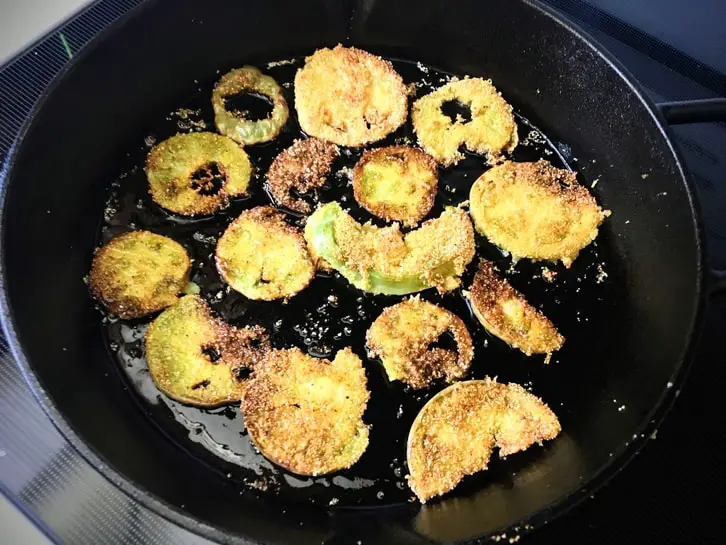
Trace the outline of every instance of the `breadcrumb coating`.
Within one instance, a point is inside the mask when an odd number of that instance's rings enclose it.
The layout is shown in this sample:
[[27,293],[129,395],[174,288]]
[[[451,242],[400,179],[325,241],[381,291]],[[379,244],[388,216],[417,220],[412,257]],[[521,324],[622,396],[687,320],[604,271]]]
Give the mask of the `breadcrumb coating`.
[[123,319],[139,318],[163,309],[175,303],[188,282],[191,265],[190,259],[185,248],[170,238],[147,231],[133,231],[115,237],[95,252],[89,276],[89,284],[92,295],[99,300],[113,313]]
[[295,79],[295,104],[301,128],[308,134],[339,145],[356,147],[380,140],[406,122],[408,107],[407,90],[400,75],[396,72],[390,62],[360,49],[338,45],[332,49],[326,48],[320,49],[306,59],[306,63],[297,73]]
[[257,326],[236,328],[213,316],[202,298],[195,295],[186,295],[176,304],[163,312],[152,322],[145,336],[146,356],[150,374],[156,385],[164,394],[180,402],[203,407],[213,407],[240,400],[242,386],[237,377],[241,369],[253,369],[269,349],[269,341],[264,328]]
[[[489,162],[493,164],[500,160],[503,152],[512,152],[518,143],[517,128],[511,106],[505,101],[490,81],[479,78],[465,78],[454,80],[416,101],[412,108],[412,120],[419,143],[423,149],[444,166],[450,166],[459,162],[464,157],[459,148],[464,145],[469,151],[487,155]],[[452,120],[442,112],[441,106],[448,101],[457,101],[470,107],[471,120],[467,122],[462,119]]]
[[492,263],[482,260],[470,288],[465,294],[476,317],[489,332],[514,348],[518,349],[527,355],[538,354],[547,354],[546,362],[548,362],[552,352],[559,350],[566,341],[550,320],[541,312],[528,303],[522,294],[517,291],[504,279],[497,275]]
[[561,261],[568,268],[581,250],[593,241],[598,235],[598,227],[610,214],[610,210],[602,210],[586,187],[577,183],[575,173],[554,167],[545,160],[524,163],[506,162],[487,171],[473,184],[470,194],[470,212],[477,230],[494,244],[511,253],[514,258],[530,258],[536,260]]
[[527,449],[534,444],[555,438],[561,430],[557,417],[546,404],[517,384],[501,384],[490,378],[460,382],[450,386],[432,398],[419,413],[410,430],[407,449],[407,461],[409,469],[408,484],[422,503],[455,488],[464,477],[487,469],[494,447],[498,448],[502,457]]
[[264,456],[282,467],[299,475],[322,475],[350,467],[356,462],[367,448],[369,431],[362,418],[369,398],[364,370],[360,359],[348,348],[339,351],[332,362],[309,356],[296,348],[281,350],[274,350],[256,367],[252,376],[245,384],[241,407],[247,429],[251,438]]
[[[380,358],[390,380],[400,380],[417,389],[427,387],[434,381],[442,378],[449,382],[462,377],[466,373],[473,358],[474,352],[471,337],[463,321],[456,315],[434,304],[416,297],[412,297],[397,304],[386,308],[367,331],[366,342],[372,356]],[[451,335],[456,343],[457,350],[453,350],[430,346],[445,334]]]

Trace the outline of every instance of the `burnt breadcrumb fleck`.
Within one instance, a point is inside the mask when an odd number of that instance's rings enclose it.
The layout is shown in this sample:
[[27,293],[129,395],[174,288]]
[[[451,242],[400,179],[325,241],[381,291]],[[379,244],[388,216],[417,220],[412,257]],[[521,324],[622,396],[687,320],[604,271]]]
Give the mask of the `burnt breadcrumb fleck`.
[[298,139],[288,148],[283,151],[274,159],[267,173],[267,188],[277,204],[300,213],[310,213],[311,207],[306,201],[294,195],[293,191],[299,194],[308,193],[321,187],[325,182],[335,159],[340,154],[336,145],[316,138]]
[[554,167],[545,160],[525,163],[506,162],[485,172],[473,185],[470,194],[470,212],[476,228],[493,243],[512,254],[513,258],[530,258],[536,260],[561,261],[568,268],[580,252],[597,237],[600,224],[610,215],[610,211],[601,209],[586,187],[577,183],[575,173]]
[[369,431],[362,418],[369,398],[364,370],[360,359],[348,348],[339,351],[332,362],[308,356],[297,348],[271,351],[255,369],[244,388],[241,407],[249,435],[264,456],[281,467],[300,475],[321,475],[347,468],[354,464],[367,448]]
[[426,216],[433,206],[438,182],[437,164],[431,156],[421,150],[407,146],[392,146],[365,151],[353,170],[353,188],[356,201],[373,214],[390,221],[399,221],[408,226],[413,227]]
[[[465,78],[454,80],[416,101],[412,108],[412,120],[419,143],[423,149],[444,166],[450,166],[459,162],[464,156],[458,148],[465,146],[469,151],[487,155],[488,161],[493,164],[501,160],[502,152],[512,152],[518,143],[517,128],[512,108],[502,97],[490,81],[479,78]],[[442,105],[451,100],[469,106],[471,113],[471,120],[456,119],[452,121],[442,110]]]
[[547,363],[552,352],[559,350],[564,343],[565,339],[546,316],[527,302],[525,298],[504,279],[497,275],[492,263],[482,260],[472,282],[470,289],[465,294],[476,317],[489,332],[513,347],[528,355],[537,354],[547,354]]
[[188,282],[191,265],[191,261],[184,247],[170,238],[147,231],[134,231],[117,236],[95,252],[89,277],[90,290],[93,296],[104,304],[111,312],[124,319],[139,318],[165,308],[175,303]]
[[[417,389],[429,386],[437,379],[443,379],[449,382],[460,378],[466,373],[473,358],[474,351],[470,335],[463,321],[457,316],[445,309],[417,297],[413,297],[385,309],[373,323],[367,332],[366,341],[372,356],[380,358],[390,380],[399,380],[408,384]],[[450,335],[456,343],[457,350],[431,346],[443,335]]]
[[218,241],[216,251],[216,262],[218,271],[224,280],[234,289],[252,300],[272,300],[289,298],[305,288],[311,281],[315,273],[315,268],[302,235],[299,231],[284,220],[284,214],[270,206],[260,206],[244,212],[230,224]]
[[300,125],[305,133],[339,145],[355,147],[380,140],[406,122],[408,107],[407,90],[400,75],[396,72],[390,62],[360,49],[338,45],[333,49],[326,48],[320,49],[306,59],[306,63],[297,73],[295,79],[295,104]]
[[150,326],[145,337],[146,354],[150,375],[159,389],[168,396],[180,402],[203,407],[213,407],[240,400],[244,384],[239,379],[242,369],[252,370],[270,349],[269,341],[264,328],[257,326],[236,328],[213,316],[203,299],[195,295],[187,295],[157,317]]
[[553,439],[560,433],[561,427],[557,417],[546,404],[517,384],[501,384],[490,378],[482,380],[459,382],[450,386],[432,398],[419,413],[410,430],[407,448],[407,461],[410,473],[407,478],[410,487],[423,504],[433,497],[452,491],[465,476],[486,470],[495,446],[502,457],[525,450],[534,444]]

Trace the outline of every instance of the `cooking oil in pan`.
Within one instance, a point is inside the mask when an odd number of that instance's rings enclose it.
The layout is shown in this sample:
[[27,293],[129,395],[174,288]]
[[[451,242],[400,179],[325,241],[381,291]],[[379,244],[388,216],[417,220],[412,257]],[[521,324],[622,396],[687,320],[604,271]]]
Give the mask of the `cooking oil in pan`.
[[[143,336],[152,318],[134,321],[104,320],[107,344],[140,407],[168,437],[205,464],[244,489],[327,506],[355,506],[393,504],[411,501],[412,495],[405,482],[405,448],[408,431],[418,411],[444,384],[418,391],[388,381],[379,363],[367,357],[364,342],[366,329],[385,307],[400,301],[401,297],[368,295],[352,287],[337,274],[319,273],[310,286],[287,303],[250,301],[227,287],[216,272],[213,256],[217,240],[228,224],[244,210],[271,202],[263,187],[264,174],[275,156],[302,135],[293,111],[284,132],[272,142],[246,148],[255,169],[248,197],[235,200],[229,208],[211,217],[183,218],[164,211],[150,199],[143,170],[146,155],[152,146],[178,132],[214,130],[210,98],[214,79],[201,84],[170,113],[151,126],[132,149],[118,179],[112,184],[99,243],[128,230],[145,229],[169,236],[185,246],[193,260],[191,279],[216,313],[234,325],[260,324],[267,329],[276,348],[298,346],[312,356],[330,358],[347,345],[364,360],[371,397],[364,419],[371,427],[369,448],[356,465],[337,474],[313,478],[296,476],[272,464],[257,452],[245,431],[243,419],[236,405],[207,410],[187,406],[167,398],[156,389],[145,363]],[[469,378],[492,376],[530,386],[557,410],[561,396],[558,388],[548,388],[568,364],[566,355],[572,344],[588,342],[596,334],[598,304],[606,299],[610,283],[604,280],[608,266],[597,243],[584,250],[572,269],[522,262],[515,265],[496,248],[478,236],[477,254],[496,262],[513,284],[554,321],[569,341],[546,369],[540,358],[527,358],[484,332],[458,291],[442,296],[429,289],[422,296],[456,313],[465,321],[475,343],[475,358]],[[445,206],[467,201],[470,186],[487,168],[483,158],[469,154],[458,166],[441,170],[436,204],[428,217],[437,217]],[[344,148],[320,196],[320,202],[340,200],[356,219],[384,225],[355,203],[349,176],[362,151]],[[573,159],[522,117],[518,116],[520,143],[513,155],[513,160],[530,161],[542,158],[567,169]],[[416,63],[392,61],[407,83],[413,83],[418,97],[449,80],[450,75]],[[288,104],[293,105],[292,84],[295,72],[302,63],[302,58],[288,62],[268,63],[267,70],[282,85]],[[378,145],[416,144],[410,121]],[[288,221],[302,227],[305,218],[289,214]],[[476,263],[475,259],[464,277],[464,286],[470,282]],[[493,463],[489,474],[501,470],[506,465]],[[488,478],[486,473],[476,477],[477,487]]]

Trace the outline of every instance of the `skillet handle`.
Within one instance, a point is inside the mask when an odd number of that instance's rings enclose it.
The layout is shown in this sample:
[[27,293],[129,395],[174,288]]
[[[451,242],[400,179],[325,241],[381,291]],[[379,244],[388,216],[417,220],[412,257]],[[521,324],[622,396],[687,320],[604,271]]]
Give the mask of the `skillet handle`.
[[712,298],[717,296],[726,294],[726,270],[715,269],[711,268],[708,272],[707,289],[708,296]]
[[[666,121],[672,125],[680,124],[721,122],[726,121],[726,98],[693,100],[670,102],[655,104]],[[707,276],[707,295],[712,298],[716,296],[726,294],[726,270],[709,268]]]
[[704,123],[726,121],[726,98],[715,98],[713,99],[692,100],[660,103],[655,104],[667,122],[672,125],[678,124],[697,123]]

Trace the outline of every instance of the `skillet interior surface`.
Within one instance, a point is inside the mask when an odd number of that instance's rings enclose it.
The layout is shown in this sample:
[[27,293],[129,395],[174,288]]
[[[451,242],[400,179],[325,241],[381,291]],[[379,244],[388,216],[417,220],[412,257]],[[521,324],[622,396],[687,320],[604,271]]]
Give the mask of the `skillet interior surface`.
[[[184,218],[167,213],[151,200],[143,167],[150,146],[181,131],[215,130],[209,97],[215,81],[199,83],[194,94],[160,123],[153,123],[148,134],[128,154],[129,165],[112,185],[99,242],[132,229],[144,229],[170,236],[186,246],[193,261],[192,279],[212,308],[228,322],[240,326],[258,324],[267,328],[275,348],[299,347],[313,356],[331,358],[348,345],[365,360],[371,400],[364,420],[372,426],[370,445],[363,458],[346,472],[314,479],[297,477],[275,467],[255,452],[236,406],[204,410],[178,403],[160,394],[149,375],[144,356],[143,335],[151,319],[125,321],[106,316],[103,320],[108,349],[115,355],[129,385],[142,399],[142,406],[169,436],[217,467],[234,482],[302,501],[342,506],[378,506],[407,501],[412,495],[406,483],[405,448],[408,431],[419,409],[446,384],[416,391],[386,380],[381,364],[365,355],[365,331],[385,307],[405,299],[399,296],[373,296],[353,287],[339,275],[321,272],[311,286],[287,302],[254,302],[228,288],[215,269],[214,246],[227,225],[245,209],[272,202],[262,187],[269,163],[296,138],[304,137],[293,114],[283,135],[269,143],[246,148],[257,171],[248,198],[238,200],[225,212],[197,219]],[[623,281],[613,251],[608,235],[582,253],[572,268],[523,260],[516,264],[482,237],[477,236],[477,255],[496,262],[502,272],[509,270],[510,281],[556,323],[567,339],[567,348],[556,354],[550,367],[543,364],[543,356],[529,358],[487,334],[471,313],[460,290],[442,296],[428,289],[420,295],[461,316],[474,336],[476,356],[470,377],[498,376],[500,380],[521,383],[549,401],[562,418],[566,429],[572,428],[567,415],[580,413],[585,400],[566,403],[575,396],[560,386],[580,359],[599,343],[614,287]],[[457,166],[440,170],[437,200],[427,219],[439,216],[445,207],[467,202],[472,182],[488,168],[483,158],[471,155]],[[320,202],[340,201],[358,221],[386,225],[357,204],[354,198],[349,174],[363,151],[345,148],[319,198]],[[544,158],[561,168],[578,167],[567,144],[549,142],[544,134],[519,117],[520,144],[511,158],[522,162]],[[451,76],[416,63],[394,61],[394,66],[407,83],[415,83],[418,97],[449,81]],[[303,58],[266,62],[266,71],[285,87],[288,104],[293,104],[292,84],[296,70],[305,63]],[[470,479],[469,489],[479,489],[493,479],[504,478],[527,460],[521,459]],[[377,145],[414,144],[415,138],[410,121]],[[468,286],[478,263],[475,258],[464,277],[463,286]],[[306,217],[289,215],[288,220],[302,228]],[[545,266],[558,276],[549,283],[541,272]],[[582,184],[597,185],[594,181],[582,179]],[[520,458],[538,458],[536,452]]]
[[[80,59],[47,96],[15,153],[3,196],[3,264],[5,297],[27,368],[40,379],[36,386],[69,425],[113,470],[138,486],[121,485],[138,498],[147,491],[194,517],[201,525],[152,501],[155,508],[203,533],[220,537],[207,524],[267,542],[318,542],[338,534],[406,542],[470,539],[527,518],[582,488],[640,437],[655,407],[674,381],[689,343],[699,293],[700,255],[689,195],[676,160],[655,119],[626,82],[602,57],[548,16],[522,3],[492,2],[487,15],[466,1],[444,14],[428,3],[407,14],[379,3],[362,3],[351,23],[342,9],[325,3],[299,12],[297,26],[275,19],[275,2],[265,6],[218,1],[205,4],[152,2]],[[603,206],[614,211],[596,244],[585,252],[550,285],[540,277],[541,266],[521,262],[513,270],[509,280],[552,318],[569,341],[549,366],[516,354],[482,332],[459,296],[432,297],[467,320],[478,350],[472,373],[528,384],[553,407],[563,422],[564,435],[547,446],[494,463],[490,471],[469,480],[450,497],[419,511],[402,482],[405,436],[415,412],[433,392],[414,395],[386,382],[377,363],[366,361],[370,389],[375,392],[365,419],[373,425],[370,450],[353,470],[327,479],[294,479],[274,469],[250,451],[235,410],[221,409],[214,415],[157,400],[142,371],[135,339],[143,324],[105,323],[103,329],[82,281],[102,225],[105,237],[134,225],[169,234],[187,245],[197,260],[194,275],[218,312],[237,324],[253,318],[274,331],[278,316],[233,294],[216,295],[224,287],[208,264],[209,242],[242,209],[267,201],[260,183],[271,158],[296,135],[294,120],[280,140],[250,152],[257,169],[251,199],[238,202],[216,219],[181,223],[149,204],[140,167],[146,150],[143,137],[163,138],[179,130],[179,122],[209,122],[208,95],[218,70],[306,54],[341,40],[392,57],[424,62],[452,73],[490,76],[516,110],[553,140],[520,147],[514,159],[529,160],[542,156],[576,168]],[[319,277],[308,290],[292,300],[274,342],[299,345],[320,354],[349,344],[363,357],[362,334],[381,307],[399,299],[363,297],[340,279]],[[458,203],[484,167],[480,159],[470,156],[462,166],[442,172],[435,216],[447,199]],[[397,64],[406,81],[434,81],[439,73],[424,74],[412,63]],[[480,239],[480,253],[508,268],[510,261]],[[227,37],[235,21],[254,20],[248,36]],[[324,200],[348,193],[346,181],[334,178]],[[269,69],[281,81],[291,80],[294,64]],[[123,46],[136,35],[149,36],[144,49]],[[307,497],[324,506],[339,500],[332,510],[299,505]],[[344,302],[336,308],[322,304],[332,291]],[[179,107],[201,112],[180,120]],[[102,215],[111,185],[113,206]],[[321,339],[312,324],[331,328]],[[247,467],[220,462],[219,454]],[[520,137],[533,130],[521,122]],[[340,164],[353,164],[355,156],[343,157]],[[374,523],[359,524],[372,513]]]

